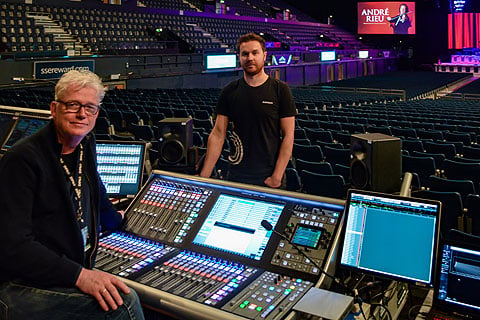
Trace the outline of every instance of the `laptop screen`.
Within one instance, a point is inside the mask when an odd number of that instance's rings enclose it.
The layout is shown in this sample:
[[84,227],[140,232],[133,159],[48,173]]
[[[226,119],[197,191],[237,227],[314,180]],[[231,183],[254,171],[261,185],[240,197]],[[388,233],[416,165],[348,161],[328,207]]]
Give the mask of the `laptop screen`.
[[436,307],[440,307],[441,311],[452,312],[461,315],[466,315],[477,319],[480,314],[480,244],[469,243],[465,243],[457,241],[450,241],[446,240],[442,243],[439,263],[439,268],[438,281],[435,292],[435,298],[434,302]]
[[429,200],[402,197],[366,191],[349,190],[345,209],[344,236],[340,243],[340,266],[358,271],[428,286],[433,286],[433,276],[439,229],[440,202]]

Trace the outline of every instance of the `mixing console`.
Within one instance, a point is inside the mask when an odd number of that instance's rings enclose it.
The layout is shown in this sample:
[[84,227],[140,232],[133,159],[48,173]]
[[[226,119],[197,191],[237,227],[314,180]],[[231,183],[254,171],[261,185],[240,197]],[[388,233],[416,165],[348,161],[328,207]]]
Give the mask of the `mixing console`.
[[99,245],[96,263],[96,268],[100,269],[107,272],[124,277],[128,277],[153,264],[171,252],[175,250],[175,248],[164,245],[154,241],[144,239],[130,234],[122,233],[113,233],[99,240]]
[[126,226],[127,231],[149,238],[178,244],[182,243],[192,225],[197,219],[200,211],[204,206],[212,191],[204,188],[162,180],[157,178],[152,181],[148,188],[144,190],[140,200],[129,213],[129,215]]
[[279,275],[271,272],[264,272],[262,275],[226,304],[221,309],[251,319],[275,319],[289,309],[305,294],[308,289],[312,287],[312,283]]
[[222,301],[244,283],[249,281],[259,270],[234,262],[190,251],[185,250],[139,278],[137,281],[143,284],[199,302],[209,305],[216,305]]
[[[114,233],[100,240],[96,267],[124,278],[128,285],[135,289],[144,303],[188,319],[281,319],[291,312],[292,308],[332,264],[344,202],[330,199],[325,201],[318,197],[201,178],[166,172],[155,171],[143,189],[133,200],[126,213],[125,233]],[[299,254],[295,246],[311,257],[322,270],[314,266],[312,262]],[[275,234],[279,232],[296,245],[294,246]],[[274,230],[264,227],[264,221],[268,223]]]

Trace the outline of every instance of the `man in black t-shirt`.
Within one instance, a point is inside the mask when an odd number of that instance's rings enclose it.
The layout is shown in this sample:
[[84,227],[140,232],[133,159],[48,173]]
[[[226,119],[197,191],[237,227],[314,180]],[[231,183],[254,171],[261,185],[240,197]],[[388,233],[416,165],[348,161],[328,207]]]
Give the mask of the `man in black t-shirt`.
[[231,138],[229,159],[230,165],[228,180],[277,188],[281,186],[285,170],[291,155],[293,146],[296,109],[290,89],[284,82],[270,78],[264,71],[264,63],[267,55],[263,38],[251,32],[239,38],[237,45],[241,65],[244,71],[243,78],[233,81],[224,88],[218,101],[216,112],[217,116],[215,125],[208,139],[207,153],[200,176],[210,177],[216,162],[220,156],[226,135],[228,123],[232,122],[233,130]]

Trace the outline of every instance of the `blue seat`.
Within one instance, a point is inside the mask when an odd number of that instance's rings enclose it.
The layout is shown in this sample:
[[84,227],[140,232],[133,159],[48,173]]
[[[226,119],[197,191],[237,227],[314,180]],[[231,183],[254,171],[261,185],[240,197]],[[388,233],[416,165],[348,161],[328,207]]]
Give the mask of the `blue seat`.
[[341,199],[345,199],[347,189],[344,178],[340,175],[326,175],[318,174],[308,171],[302,171],[300,175],[302,183],[302,191],[307,193],[321,196],[334,198]]
[[149,125],[141,125],[133,124],[131,125],[130,126],[130,132],[134,134],[136,140],[150,141],[154,140],[154,133],[152,129]]
[[301,172],[306,170],[312,172],[322,174],[326,174],[330,175],[333,174],[333,170],[331,164],[327,162],[315,162],[304,160],[300,158],[296,159],[295,164],[297,171],[301,173]]
[[435,175],[436,171],[436,168],[434,159],[430,157],[417,157],[405,155],[402,155],[402,172],[408,172],[417,173],[423,186],[425,185],[428,177],[431,175]]
[[374,125],[367,127],[366,131],[370,133],[380,133],[384,134],[389,135],[391,136],[392,134],[390,127],[386,126],[372,126]]
[[467,158],[476,159],[480,159],[480,148],[478,148],[470,146],[465,146],[463,149],[463,156]]
[[480,195],[476,194],[472,194],[467,196],[465,208],[467,209],[466,218],[466,231],[475,235],[480,236]]
[[424,141],[423,145],[427,153],[440,153],[444,154],[447,159],[453,159],[456,155],[457,154],[456,149],[454,144],[448,143],[439,143],[431,141]]
[[430,190],[435,191],[454,192],[458,192],[461,196],[464,204],[469,194],[475,194],[475,188],[473,182],[470,180],[459,180],[447,179],[435,176],[428,176],[427,182],[427,186]]
[[443,132],[441,131],[435,130],[417,129],[417,134],[419,138],[423,139],[442,140],[443,140]]
[[316,162],[323,161],[324,157],[323,153],[320,147],[317,145],[306,146],[294,143],[293,146],[293,150],[292,154],[295,159],[301,159],[309,161]]
[[317,129],[318,130],[306,128],[305,132],[308,137],[312,142],[319,141],[331,143],[333,142],[333,137],[330,131],[323,130]]
[[296,128],[294,132],[294,135],[295,139],[307,139],[309,138],[306,133],[304,129],[300,128]]
[[440,154],[430,153],[424,152],[412,151],[410,155],[418,157],[431,157],[433,158],[435,162],[436,168],[441,168],[441,166],[443,162],[446,158],[444,154],[438,153]]
[[467,133],[462,133],[446,132],[444,135],[444,139],[449,142],[462,142],[464,146],[468,146],[471,145],[472,141],[471,136]]
[[[442,203],[441,216],[441,233],[442,237],[445,237],[451,229],[459,229],[459,223],[457,222],[463,220],[463,205],[460,194],[457,192],[444,192],[424,190],[420,190],[412,193],[412,197],[436,200],[440,201]],[[462,224],[460,228],[464,228]]]
[[390,128],[393,136],[399,137],[410,138],[414,138],[414,139],[418,138],[417,134],[415,129],[411,128],[404,128],[396,127],[392,127]]
[[333,170],[334,174],[338,174],[342,176],[347,183],[351,182],[350,181],[350,167],[348,166],[343,165],[339,164],[335,164],[333,167]]
[[333,164],[339,164],[347,166],[351,165],[350,164],[350,150],[348,149],[344,149],[334,148],[327,146],[323,147],[324,152],[326,161],[327,161]]
[[448,179],[467,180],[472,180],[476,184],[480,183],[480,163],[467,163],[449,160],[448,159],[443,162],[442,167],[444,174]]
[[285,172],[286,178],[286,190],[290,191],[299,192],[301,189],[301,182],[300,177],[298,174],[297,170],[293,168],[286,168]]
[[414,151],[421,152],[425,151],[424,150],[423,144],[421,140],[415,139],[402,139],[402,149],[405,150],[409,151],[411,153]]

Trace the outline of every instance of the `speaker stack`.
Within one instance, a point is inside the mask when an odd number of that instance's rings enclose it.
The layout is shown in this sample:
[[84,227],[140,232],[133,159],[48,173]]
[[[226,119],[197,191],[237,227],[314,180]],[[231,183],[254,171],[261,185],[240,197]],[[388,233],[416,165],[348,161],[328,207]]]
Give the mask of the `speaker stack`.
[[159,144],[158,145],[158,167],[161,169],[173,171],[186,171],[187,168],[195,165],[196,159],[193,148],[193,120],[190,118],[167,118],[158,122],[158,132],[157,136]]
[[387,193],[392,193],[400,191],[402,173],[401,148],[401,139],[380,133],[368,133],[366,134],[353,134],[351,137],[350,151],[351,157],[350,162],[351,184],[353,188],[369,190]]

